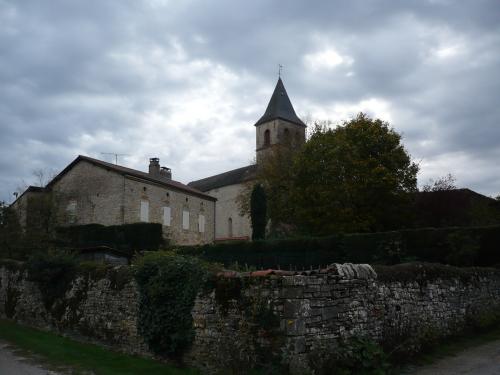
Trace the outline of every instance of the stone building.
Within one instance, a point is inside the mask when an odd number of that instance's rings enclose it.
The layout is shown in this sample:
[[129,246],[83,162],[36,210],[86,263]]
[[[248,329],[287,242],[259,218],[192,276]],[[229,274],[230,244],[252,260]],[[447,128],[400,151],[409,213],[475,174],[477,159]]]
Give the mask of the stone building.
[[17,211],[22,226],[26,226],[29,218],[30,208],[30,200],[37,196],[51,195],[51,200],[54,204],[57,225],[71,225],[95,223],[105,225],[114,225],[141,222],[162,223],[164,235],[176,244],[200,244],[213,242],[215,233],[215,208],[216,198],[194,188],[173,180],[170,169],[160,167],[159,158],[150,158],[149,173],[143,172],[84,156],[79,156],[42,189],[30,187],[11,205]]
[[279,78],[266,110],[262,116],[254,125],[256,129],[256,156],[257,164],[250,165],[196,181],[192,181],[188,185],[212,196],[217,198],[215,240],[240,239],[247,239],[251,238],[252,229],[249,217],[241,215],[237,199],[248,183],[254,179],[258,166],[272,150],[276,145],[289,144],[296,146],[303,144],[305,140],[306,124],[297,116],[281,79]]

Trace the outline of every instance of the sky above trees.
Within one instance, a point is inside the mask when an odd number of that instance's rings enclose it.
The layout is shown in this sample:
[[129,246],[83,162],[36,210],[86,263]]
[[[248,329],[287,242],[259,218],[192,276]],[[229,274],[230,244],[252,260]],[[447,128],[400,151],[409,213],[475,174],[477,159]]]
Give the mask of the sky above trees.
[[353,117],[359,110],[387,121],[403,136],[403,142],[420,167],[420,184],[452,172],[459,187],[467,187],[488,195],[500,194],[500,104],[500,6],[496,0],[454,1],[441,0],[395,1],[271,1],[267,0],[245,1],[159,0],[139,1],[0,0],[0,200],[11,201],[16,187],[36,182],[32,170],[61,170],[79,154],[112,161],[111,157],[100,152],[123,153],[120,164],[146,171],[149,157],[159,157],[162,164],[172,168],[174,179],[185,182],[246,165],[255,157],[255,124],[264,111],[277,79],[278,64],[283,64],[283,80],[298,115],[305,121],[330,120],[336,122]]

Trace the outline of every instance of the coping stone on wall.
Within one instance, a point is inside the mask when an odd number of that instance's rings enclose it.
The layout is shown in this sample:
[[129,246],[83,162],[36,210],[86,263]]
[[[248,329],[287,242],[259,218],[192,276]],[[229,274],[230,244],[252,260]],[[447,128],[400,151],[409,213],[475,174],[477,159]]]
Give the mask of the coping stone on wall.
[[332,270],[330,271],[337,274],[344,279],[365,279],[365,280],[377,278],[377,274],[369,264],[351,264],[353,263],[337,264],[336,263],[327,268]]

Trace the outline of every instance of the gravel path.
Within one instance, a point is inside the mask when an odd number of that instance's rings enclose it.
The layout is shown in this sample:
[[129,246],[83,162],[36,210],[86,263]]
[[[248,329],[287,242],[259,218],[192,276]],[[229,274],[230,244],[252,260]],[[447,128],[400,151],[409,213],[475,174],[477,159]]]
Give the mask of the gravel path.
[[467,349],[454,356],[441,359],[431,365],[425,366],[410,372],[405,372],[405,374],[412,375],[500,375],[500,340],[492,342],[475,347]]
[[21,357],[13,352],[11,348],[6,342],[0,341],[0,375],[60,375],[62,374],[44,369],[40,366],[33,364],[33,361]]

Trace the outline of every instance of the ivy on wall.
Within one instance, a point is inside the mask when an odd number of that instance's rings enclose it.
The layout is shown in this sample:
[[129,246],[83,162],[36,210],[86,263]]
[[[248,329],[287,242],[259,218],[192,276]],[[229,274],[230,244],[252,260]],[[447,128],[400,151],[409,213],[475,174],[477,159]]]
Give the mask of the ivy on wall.
[[161,356],[179,359],[184,351],[190,347],[194,337],[194,332],[191,312],[197,295],[209,278],[209,272],[204,263],[193,257],[176,255],[169,252],[156,252],[150,253],[139,259],[135,265],[135,277],[137,281],[140,293],[138,325],[139,330],[151,350],[156,354]]

